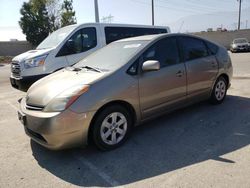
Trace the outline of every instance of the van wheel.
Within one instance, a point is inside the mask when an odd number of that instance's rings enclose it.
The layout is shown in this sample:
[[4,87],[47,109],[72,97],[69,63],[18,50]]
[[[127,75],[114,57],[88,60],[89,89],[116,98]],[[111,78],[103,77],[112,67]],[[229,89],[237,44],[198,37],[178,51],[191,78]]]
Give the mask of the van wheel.
[[114,149],[118,147],[124,143],[128,137],[131,131],[132,124],[132,120],[130,115],[128,111],[123,107],[119,105],[115,105],[106,108],[102,111],[100,113],[97,117],[93,125],[93,133],[92,131],[93,140],[95,144],[99,149],[104,150],[110,150]]
[[211,94],[210,101],[213,104],[220,104],[222,103],[226,96],[227,90],[227,86],[228,84],[224,77],[222,77],[222,76],[218,78],[215,83],[213,90]]

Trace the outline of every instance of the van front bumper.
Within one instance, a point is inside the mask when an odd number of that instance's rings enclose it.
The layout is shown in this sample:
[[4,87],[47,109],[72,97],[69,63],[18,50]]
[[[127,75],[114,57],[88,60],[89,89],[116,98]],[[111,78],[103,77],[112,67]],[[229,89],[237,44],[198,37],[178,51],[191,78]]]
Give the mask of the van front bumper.
[[87,145],[88,135],[89,126],[95,112],[79,113],[75,113],[68,109],[64,111],[60,112],[46,112],[30,110],[26,109],[25,97],[20,102],[20,109],[18,112],[18,118],[22,123],[24,127],[26,134],[33,140],[39,144],[49,149],[56,150],[64,149],[82,146]]
[[13,87],[19,90],[24,91],[26,92],[33,83],[42,78],[48,75],[49,74],[44,74],[42,75],[30,76],[17,78],[12,76],[10,78],[10,82],[12,86]]

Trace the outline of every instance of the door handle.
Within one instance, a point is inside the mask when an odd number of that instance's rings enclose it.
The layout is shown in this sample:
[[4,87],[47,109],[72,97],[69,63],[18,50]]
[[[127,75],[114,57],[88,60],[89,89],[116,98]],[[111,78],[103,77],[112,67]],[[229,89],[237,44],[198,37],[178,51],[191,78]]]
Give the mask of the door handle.
[[177,77],[182,77],[183,76],[183,72],[182,71],[178,71],[176,74]]

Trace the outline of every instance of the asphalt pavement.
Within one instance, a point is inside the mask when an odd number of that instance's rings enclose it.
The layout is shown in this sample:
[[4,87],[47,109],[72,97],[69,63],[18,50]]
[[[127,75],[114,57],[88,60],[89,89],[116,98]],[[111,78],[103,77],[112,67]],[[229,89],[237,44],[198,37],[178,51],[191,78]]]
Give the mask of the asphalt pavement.
[[50,151],[31,141],[25,134],[22,126],[17,117],[18,99],[26,95],[25,93],[12,88],[9,83],[10,65],[0,65],[0,187],[73,187],[77,186],[90,187],[111,187],[115,186],[126,187],[222,187],[250,187],[250,89],[250,53],[231,54],[234,70],[234,78],[226,99],[223,104],[214,106],[205,101],[153,120],[135,128],[130,138],[121,148],[108,152],[101,152],[91,145],[87,147],[61,151]]

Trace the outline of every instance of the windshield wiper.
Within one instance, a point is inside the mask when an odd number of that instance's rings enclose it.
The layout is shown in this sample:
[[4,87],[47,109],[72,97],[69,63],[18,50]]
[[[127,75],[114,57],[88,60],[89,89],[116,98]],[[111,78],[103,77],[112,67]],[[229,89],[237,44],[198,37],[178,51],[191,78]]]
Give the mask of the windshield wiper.
[[72,67],[67,67],[64,69],[72,71],[76,71],[77,72],[82,70],[82,68]]
[[99,69],[94,67],[87,66],[84,66],[80,68],[86,68],[86,69],[95,71],[100,73],[103,72]]

